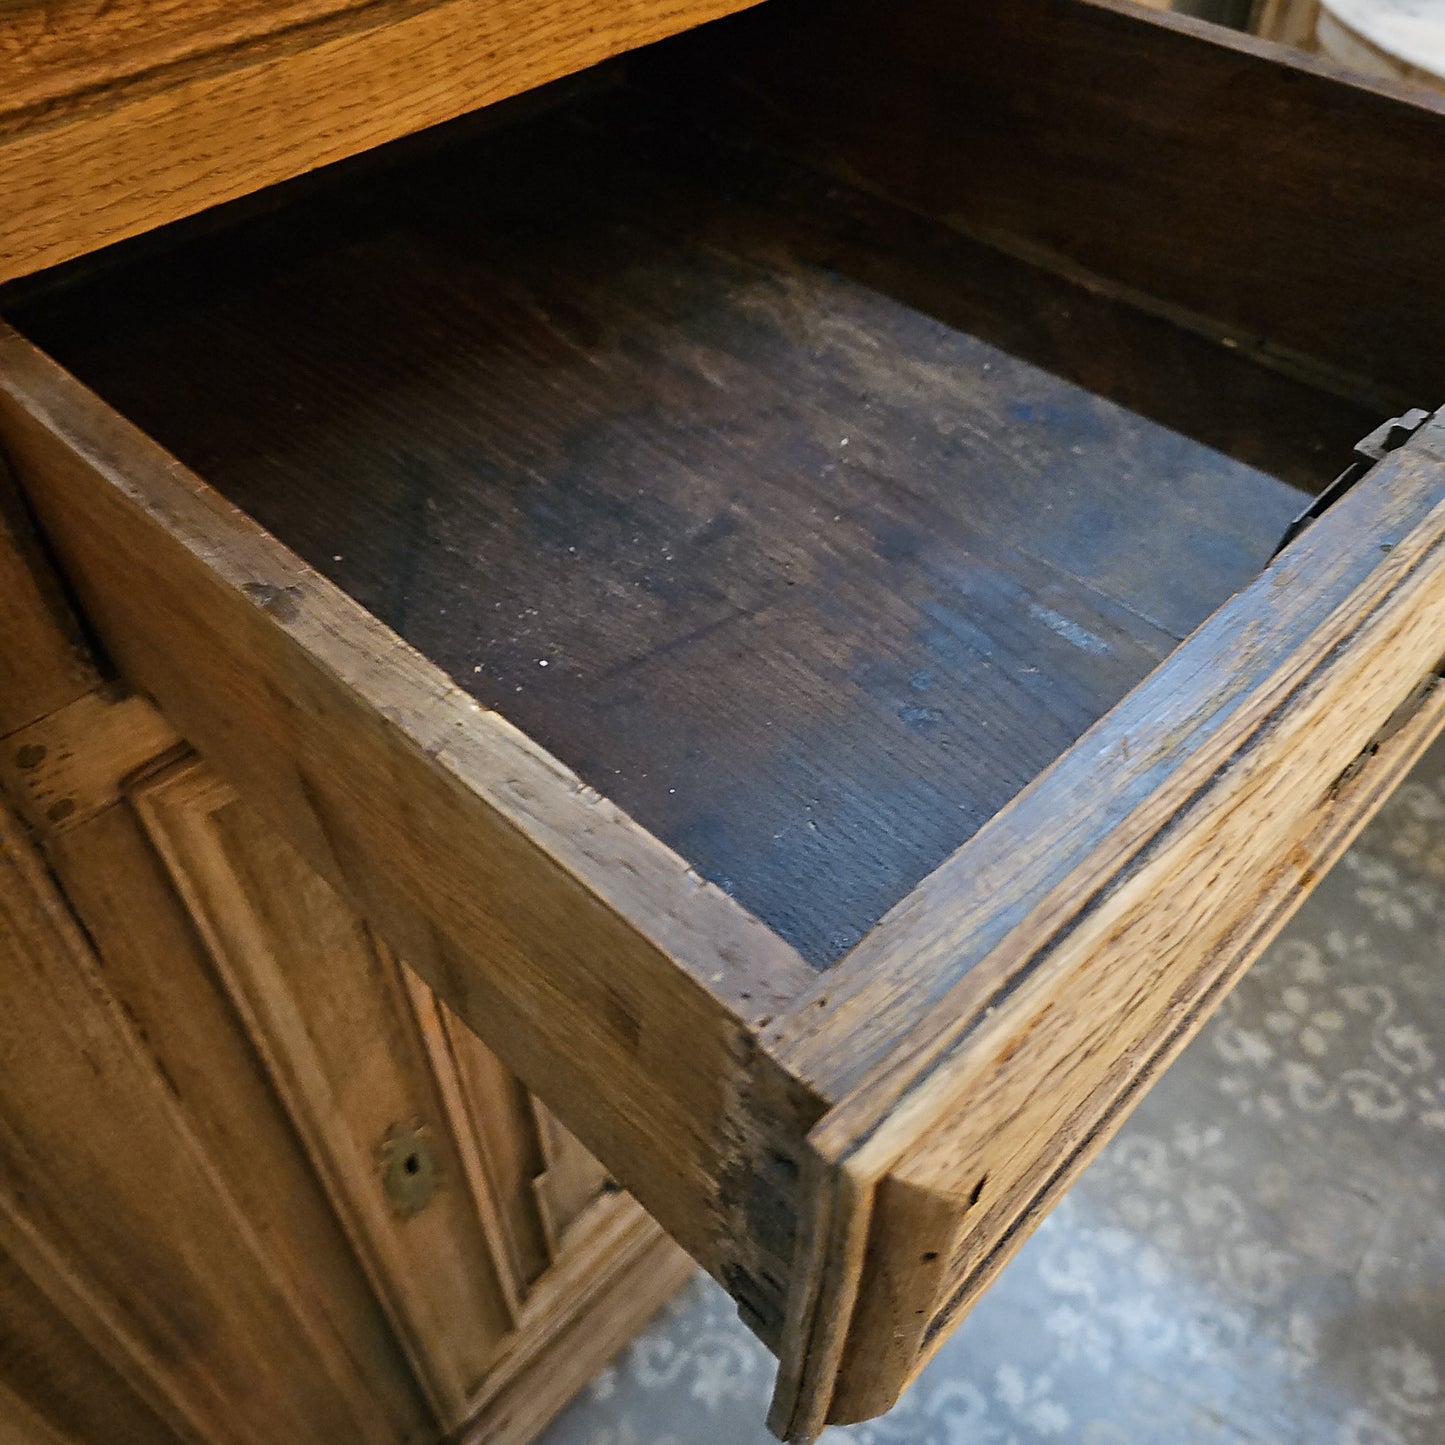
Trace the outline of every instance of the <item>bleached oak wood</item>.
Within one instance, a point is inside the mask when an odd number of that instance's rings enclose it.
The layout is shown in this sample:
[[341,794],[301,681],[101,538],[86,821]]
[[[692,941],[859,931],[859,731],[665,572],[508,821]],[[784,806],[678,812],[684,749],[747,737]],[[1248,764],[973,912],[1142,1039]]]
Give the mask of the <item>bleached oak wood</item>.
[[[958,1157],[920,1157],[888,1177],[877,1196],[877,1229],[896,1241],[890,1258],[863,1275],[872,1288],[856,1356],[845,1353],[830,1416],[839,1421],[885,1411],[996,1277],[1036,1225],[1126,1119],[1130,1110],[1196,1033],[1220,1001],[1293,914],[1303,894],[1294,866],[1323,876],[1445,726],[1445,690],[1437,688],[1399,732],[1381,743],[1367,770],[1345,782],[1315,813],[1287,868],[1277,872],[1255,906],[1256,921],[1225,940],[1171,996],[1168,1015],[1149,1040],[1114,1039],[1128,1048],[1061,1128],[1061,1137],[1074,1147],[1061,1162],[1035,1166],[1008,1204],[1013,1213],[994,1244],[968,1238],[958,1222],[982,1199],[973,1192],[990,1159],[1021,1136],[1049,1126],[1044,1108],[1030,1110],[1027,1122],[991,1135],[974,1162],[984,1169],[960,1170]],[[1077,1014],[1070,1035],[1063,1031],[1053,1047],[1085,1055],[1092,1045],[1092,1028],[1081,1021],[1098,1005],[1119,1007],[1117,999],[1099,998],[1086,982],[1061,998]],[[939,1229],[956,1250],[948,1264],[956,1279],[940,1278],[907,1243],[931,1239]],[[878,1373],[865,1338],[868,1330],[889,1331],[894,1343],[887,1374]],[[900,1312],[931,1296],[940,1303],[920,1335],[900,1323]],[[1046,1088],[1081,1089],[1057,1055]],[[1000,1101],[986,1086],[978,1091],[978,1106],[988,1118]],[[888,1276],[901,1263],[901,1289]],[[971,1175],[972,1185],[959,1181],[960,1172]]]
[[609,1186],[606,1168],[579,1145],[550,1110],[533,1096],[528,1101],[535,1121],[546,1162],[545,1170],[534,1182],[534,1193],[555,1251],[565,1239],[566,1233],[599,1191]]
[[[0,772],[21,754],[13,796],[30,836],[0,828],[0,950],[20,949],[29,965],[14,982],[53,991],[71,1027],[91,1027],[107,1044],[83,1046],[107,1105],[59,1086],[41,1110],[27,1102],[71,1051],[39,1006],[12,1012],[12,1024],[34,1029],[23,1052],[0,1046],[0,1087],[9,1138],[0,1209],[0,1435],[100,1445],[173,1445],[176,1440],[361,1440],[416,1445],[460,1428],[471,1438],[521,1441],[541,1426],[693,1268],[631,1199],[593,1187],[575,1229],[508,1294],[497,1288],[508,1257],[489,1231],[481,1259],[469,1210],[485,1199],[540,1225],[534,1178],[493,1168],[515,1130],[517,1159],[545,1160],[530,1100],[469,1033],[436,1055],[412,1033],[416,1015],[441,1008],[303,864],[186,749],[148,701],[99,682],[87,662],[93,690],[0,741]],[[437,1167],[426,1203],[408,1218],[378,1219],[369,1202],[388,1197],[385,1160],[367,1157],[335,1177],[370,1110],[374,1137],[396,1116]],[[216,1279],[210,1258],[229,1244],[247,1274],[278,1284],[300,1339],[239,1294],[220,1307],[252,1317],[265,1344],[237,1349],[238,1326],[209,1334],[196,1305]],[[178,1163],[198,1177],[179,1191],[146,1174],[154,1112],[135,1108],[133,1082],[114,1061],[136,1055],[163,1112],[192,1132]],[[89,1236],[66,1237],[46,1208],[51,1175],[67,1181],[80,1169],[79,1201],[133,1229],[98,1270]],[[369,1284],[317,1178],[330,1171],[340,1212],[366,1216],[406,1278]],[[35,918],[37,901],[80,952],[95,949],[97,1014],[88,1020]],[[406,1364],[393,1321],[377,1298],[398,1292],[446,1312],[442,1322],[401,1321],[414,1365]],[[449,1155],[485,1111],[493,1152],[465,1182]],[[3,576],[52,610],[62,606],[30,549]],[[340,1058],[348,1074],[314,1110],[287,1085]],[[433,1086],[458,1095],[469,1118],[415,1125]],[[412,1375],[444,1381],[462,1366],[463,1383],[431,1413]],[[155,1198],[163,1228],[140,1227],[125,1194],[132,1184]],[[11,1146],[41,1128],[43,1187]],[[201,1208],[209,1181],[235,1212],[219,1224]],[[70,663],[69,653],[27,658],[32,674]],[[137,1302],[174,1328],[136,1328]],[[480,1317],[499,1325],[479,1340],[460,1327]],[[132,1286],[113,1296],[99,1278],[118,1271]],[[194,1251],[193,1229],[209,1230],[208,1253]],[[69,638],[76,630],[58,609],[53,622]],[[464,1086],[454,1060],[471,1065]]]
[[[514,1317],[528,1288],[555,1256],[554,1241],[538,1204],[537,1185],[548,1164],[530,1097],[497,1058],[407,969],[408,991],[477,1209],[486,1226]],[[600,1193],[600,1184],[589,1194],[589,1202]]]
[[152,14],[134,0],[99,18],[72,0],[0,13],[0,171],[6,178],[6,205],[0,213],[0,280],[20,276],[529,89],[623,51],[740,8],[751,0],[465,0],[379,0],[375,4],[296,0],[287,5],[222,7],[213,0],[171,3]]
[[[380,939],[370,939],[378,957],[388,963],[406,993],[410,1016],[428,1065],[439,1106],[446,1119],[460,1175],[453,1186],[464,1190],[488,1247],[491,1278],[512,1328],[516,1325],[527,1286],[546,1261],[536,1261],[530,1271],[522,1263],[517,1241],[507,1225],[489,1164],[478,1145],[478,1130],[441,1014],[442,1006],[415,975],[397,960],[393,960]],[[506,1192],[514,1202],[518,1196],[530,1203],[530,1180]],[[469,1036],[478,1049],[484,1049],[474,1036]],[[506,1072],[497,1063],[498,1074]]]
[[210,1441],[261,1442],[288,1420],[293,1438],[327,1440],[340,1428],[359,1441],[387,1442],[391,1431],[382,1413],[360,1409],[332,1372],[339,1361],[295,1297],[298,1281],[287,1279],[213,1163],[164,1074],[109,992],[98,962],[17,819],[0,804],[0,969],[5,995],[0,1026],[0,1098],[5,1122],[0,1194],[0,1243],[97,1351],[182,1433]]
[[[171,1310],[175,1330],[160,1329],[148,1349],[134,1341],[125,1295],[108,1305],[98,1284],[85,1284],[89,1243],[50,1236],[29,1195],[11,1219],[36,1289],[72,1320],[98,1350],[95,1360],[67,1362],[67,1345],[31,1311],[25,1344],[34,1360],[1,1345],[20,1389],[40,1399],[59,1369],[72,1373],[54,1408],[76,1423],[80,1440],[135,1439],[137,1407],[119,1400],[95,1413],[109,1389],[101,1359],[109,1360],[179,1428],[186,1419],[206,1433],[223,1417],[242,1440],[341,1428],[347,1420],[366,1419],[365,1438],[386,1442],[435,1429],[315,1180],[312,1168],[254,1064],[254,1055],[214,983],[191,922],[125,800],[130,776],[185,747],[147,701],[105,684],[78,645],[60,656],[28,655],[33,673],[81,662],[93,689],[0,741],[0,791],[7,789],[103,968],[102,1008],[91,1026],[140,1043],[158,1094],[190,1133],[207,1177],[245,1226],[199,1213],[194,1225],[234,1239],[240,1268],[279,1284],[296,1328],[278,1330],[269,1318],[253,1322],[275,1350],[264,1362],[236,1356],[235,1334],[215,1339],[219,1363],[182,1336],[201,1326],[194,1301],[218,1282],[203,1256],[177,1266],[181,1293],[170,1293],[176,1279],[155,1268],[178,1245],[184,1251],[191,1219],[177,1221],[176,1240],[140,1229],[119,1252],[119,1267],[162,1318]],[[85,1112],[78,1102],[72,1138],[54,1133],[55,1172],[79,1170],[91,1207],[122,1212],[135,1152],[145,1147],[147,1116]],[[6,574],[7,584],[41,598],[59,633],[79,637],[37,550],[27,549]],[[0,1092],[11,1098],[22,1057],[9,1053],[0,1063]],[[65,1047],[35,1013],[34,1053]],[[38,1123],[18,1105],[11,1124],[21,1131]],[[295,1412],[293,1386],[310,1400],[312,1416]],[[243,1408],[229,1409],[227,1393],[239,1389],[249,1397]],[[184,1191],[171,1202],[182,1214],[196,1204]],[[0,656],[25,640],[0,635]],[[253,1399],[257,1380],[280,1376]],[[226,1307],[244,1313],[248,1302],[239,1296]]]
[[38,722],[10,733],[0,751],[0,778],[30,818],[52,835],[81,826],[122,799],[126,776],[152,763],[160,754],[186,746],[178,735],[147,700],[96,686]]
[[621,1342],[629,1338],[697,1272],[692,1260],[658,1231],[634,1200],[619,1193],[597,1198],[575,1221],[555,1266],[539,1279],[507,1351],[490,1371],[475,1417],[457,1438],[469,1445],[529,1445],[557,1411],[616,1354]]

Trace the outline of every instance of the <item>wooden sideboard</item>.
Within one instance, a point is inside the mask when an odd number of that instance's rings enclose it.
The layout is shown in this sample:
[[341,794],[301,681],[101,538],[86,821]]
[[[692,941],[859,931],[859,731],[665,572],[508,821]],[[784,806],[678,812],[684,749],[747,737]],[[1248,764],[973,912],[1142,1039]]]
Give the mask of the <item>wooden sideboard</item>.
[[[5,630],[7,850],[18,950],[10,1022],[45,1067],[0,1054],[26,1163],[8,1245],[43,1326],[134,1411],[205,1440],[351,1409],[387,1440],[544,1411],[678,1279],[676,1260],[601,1166],[725,1287],[781,1363],[772,1427],[795,1441],[885,1410],[1445,723],[1445,356],[1445,169],[1445,105],[1256,40],[1113,0],[781,0],[714,20],[732,4],[115,5],[93,33],[77,3],[6,54],[31,67],[0,138],[18,199],[0,226],[0,452],[97,662],[21,587]],[[5,1388],[45,1422],[66,1390],[30,1401],[23,1368]],[[243,1390],[263,1356],[275,1390]],[[497,99],[479,115],[379,144]],[[358,1375],[389,1404],[358,1406]]]

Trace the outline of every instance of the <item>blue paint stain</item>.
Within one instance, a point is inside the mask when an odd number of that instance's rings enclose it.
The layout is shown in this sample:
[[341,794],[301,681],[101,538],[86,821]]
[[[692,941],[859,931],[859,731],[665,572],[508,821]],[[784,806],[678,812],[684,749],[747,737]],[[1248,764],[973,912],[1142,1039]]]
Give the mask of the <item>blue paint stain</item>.
[[1054,404],[1025,402],[1021,401],[1009,404],[1008,413],[1014,420],[1065,430],[1078,427],[1080,419],[1074,410]]
[[939,724],[942,720],[942,714],[935,709],[911,705],[905,705],[898,709],[898,717],[911,728],[916,730]]

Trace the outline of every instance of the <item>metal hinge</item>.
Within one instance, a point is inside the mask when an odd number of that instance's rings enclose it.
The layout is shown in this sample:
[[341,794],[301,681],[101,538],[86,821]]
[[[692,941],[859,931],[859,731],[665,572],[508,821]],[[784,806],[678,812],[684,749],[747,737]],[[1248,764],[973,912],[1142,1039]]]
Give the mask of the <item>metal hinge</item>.
[[1354,446],[1355,461],[1331,483],[1290,523],[1271,557],[1270,562],[1314,520],[1320,516],[1354,486],[1390,453],[1398,449],[1434,414],[1418,407],[1382,424]]

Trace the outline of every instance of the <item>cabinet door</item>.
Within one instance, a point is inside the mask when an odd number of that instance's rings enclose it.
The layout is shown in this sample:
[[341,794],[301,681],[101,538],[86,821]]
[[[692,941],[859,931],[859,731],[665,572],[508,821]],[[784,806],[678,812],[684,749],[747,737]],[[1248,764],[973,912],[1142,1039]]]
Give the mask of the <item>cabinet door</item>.
[[[24,655],[6,657],[11,697],[62,697],[62,704],[0,737],[0,1352],[0,1433],[27,1441],[425,1442],[469,1426],[485,1439],[525,1440],[686,1276],[684,1257],[293,851],[187,750],[148,701],[107,688],[20,567],[13,536],[0,538],[8,612],[37,601]],[[74,687],[35,688],[63,660]]]

